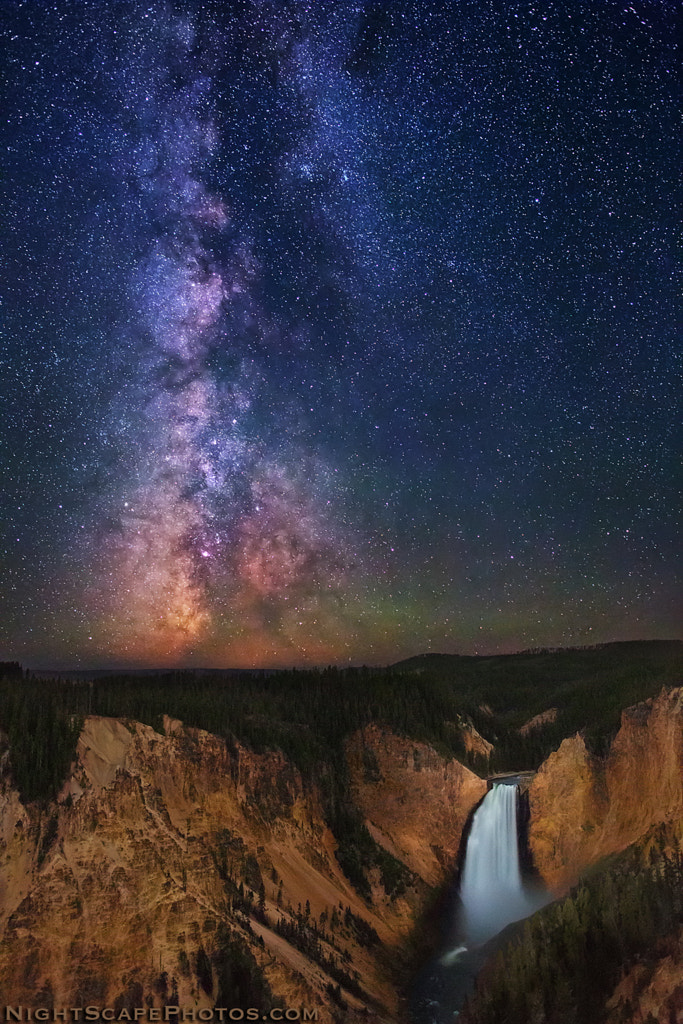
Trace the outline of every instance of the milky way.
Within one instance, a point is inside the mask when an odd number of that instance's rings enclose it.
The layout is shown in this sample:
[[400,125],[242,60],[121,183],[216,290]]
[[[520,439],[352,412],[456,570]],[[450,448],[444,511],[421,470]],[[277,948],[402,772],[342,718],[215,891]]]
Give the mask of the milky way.
[[[143,215],[158,226],[149,253],[135,269],[129,304],[134,311],[132,352],[137,372],[128,395],[124,389],[119,401],[144,413],[134,439],[138,453],[132,477],[122,481],[123,510],[102,540],[103,593],[98,603],[105,608],[98,642],[130,660],[179,661],[215,638],[216,612],[231,611],[226,636],[213,656],[257,659],[291,651],[294,658],[320,652],[324,629],[319,616],[344,576],[343,544],[320,505],[320,470],[307,476],[301,469],[312,459],[295,445],[263,445],[258,431],[244,431],[243,419],[259,396],[258,379],[262,360],[254,356],[242,367],[247,335],[268,333],[267,319],[254,293],[260,272],[247,240],[240,236],[239,218],[220,196],[209,192],[200,178],[217,147],[218,134],[210,110],[211,81],[193,23],[167,9],[157,12],[154,25],[140,45],[147,50],[127,57],[137,67],[151,65],[157,73],[125,91],[142,139],[132,151],[131,178]],[[230,375],[220,374],[215,365],[222,352],[237,361]],[[292,617],[314,633],[310,640],[295,640]],[[237,232],[214,257],[218,235],[227,233],[235,220]],[[288,432],[288,415],[283,408],[282,430]]]
[[240,3],[55,2],[48,10],[4,0],[2,8],[9,77],[4,218],[9,253],[3,358],[2,507],[4,566],[0,654],[36,665],[267,665],[389,660],[421,650],[493,651],[679,634],[675,481],[677,359],[673,202],[676,188],[674,4],[458,4]]

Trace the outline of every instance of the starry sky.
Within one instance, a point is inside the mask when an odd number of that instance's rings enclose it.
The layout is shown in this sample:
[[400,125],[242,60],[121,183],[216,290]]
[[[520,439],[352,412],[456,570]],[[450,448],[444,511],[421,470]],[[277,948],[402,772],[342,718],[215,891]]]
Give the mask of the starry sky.
[[0,437],[1,513],[0,658],[18,658],[31,667],[164,666],[254,666],[383,663],[424,651],[480,653],[682,635],[677,553],[680,346],[677,334],[677,66],[674,0],[499,2],[252,0],[164,3],[121,0],[0,0],[4,73],[2,234],[4,246]]

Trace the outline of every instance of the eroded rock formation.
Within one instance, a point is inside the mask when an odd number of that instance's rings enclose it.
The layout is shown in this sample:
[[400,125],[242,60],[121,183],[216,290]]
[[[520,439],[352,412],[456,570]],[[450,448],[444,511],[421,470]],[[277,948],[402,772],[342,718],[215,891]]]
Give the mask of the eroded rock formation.
[[535,716],[525,723],[519,730],[520,735],[527,736],[544,725],[551,724],[556,721],[558,713],[558,708],[550,708],[545,711]]
[[678,688],[625,710],[622,714],[620,729],[605,760],[590,755],[580,735],[565,739],[558,750],[544,762],[529,788],[530,817],[529,838],[535,864],[549,887],[559,895],[573,884],[585,867],[643,837],[651,827],[666,822],[678,823],[679,832],[683,825],[683,689]]
[[[340,870],[317,790],[279,753],[255,754],[237,743],[229,749],[219,738],[166,718],[163,735],[139,723],[94,717],[87,719],[78,744],[77,763],[57,802],[46,809],[23,805],[5,773],[0,796],[0,905],[0,1000],[26,1006],[137,1005],[143,997],[158,1007],[173,999],[182,1006],[211,1007],[221,988],[215,958],[217,943],[237,943],[273,993],[286,1006],[325,1007],[326,1019],[394,1021],[403,1020],[389,963],[398,964],[426,888],[444,881],[454,866],[463,820],[486,785],[457,763],[443,761],[431,748],[372,729],[348,743],[354,790],[377,839],[425,881],[422,894],[414,889],[393,901],[375,884],[371,906],[358,895]],[[318,949],[314,956],[276,930],[277,923],[293,926],[302,921],[317,929]],[[338,985],[345,1007],[340,1010],[330,992]]]
[[667,1024],[683,1020],[683,931],[668,939],[642,963],[635,964],[625,973],[606,1006],[606,1024],[621,1024],[627,1019],[633,1024]]
[[442,886],[451,875],[456,862],[463,828],[470,810],[486,793],[486,782],[457,761],[444,759],[428,745],[398,737],[373,725],[353,736],[347,744],[347,754],[351,771],[354,798],[363,813],[369,830],[377,842],[409,867],[411,871],[430,886]]

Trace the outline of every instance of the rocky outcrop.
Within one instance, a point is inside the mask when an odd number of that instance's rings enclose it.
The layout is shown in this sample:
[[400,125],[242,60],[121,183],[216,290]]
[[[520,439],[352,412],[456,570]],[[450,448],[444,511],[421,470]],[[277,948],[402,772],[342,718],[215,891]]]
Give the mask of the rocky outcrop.
[[622,712],[621,727],[605,760],[590,755],[580,734],[564,740],[559,749],[544,762],[529,788],[530,819],[529,840],[535,864],[547,885],[558,894],[567,891],[585,867],[607,855],[621,850],[645,835],[652,826],[666,822],[683,823],[683,690],[678,688]]
[[[299,775],[278,752],[259,756],[237,745],[232,751],[214,736],[167,721],[165,736],[139,724],[90,717],[78,743],[78,764],[64,791],[61,805],[51,811],[51,847],[32,860],[30,873],[11,854],[2,867],[9,914],[0,946],[0,979],[4,998],[25,1005],[123,1005],[144,993],[158,1006],[172,993],[183,1006],[212,1006],[219,979],[194,970],[203,951],[210,956],[221,924],[247,950],[274,993],[291,1005],[321,1006],[326,1003],[325,986],[333,979],[274,932],[276,921],[293,919],[300,903],[314,919],[343,904],[389,940],[391,927],[371,913],[345,880],[334,859],[334,841],[327,830],[314,793],[306,791]],[[366,1001],[392,1019],[396,1004],[390,983],[349,934],[340,933],[327,944],[326,951],[340,963],[344,949],[364,966],[364,998],[348,992],[349,1016]],[[35,811],[28,829],[13,795],[7,804],[2,828],[14,834],[24,831],[38,835],[42,827]],[[260,900],[261,923],[257,931],[250,919]],[[39,849],[40,839],[25,849]]]
[[632,1024],[669,1024],[683,1020],[683,930],[678,935],[665,940],[663,947],[649,955],[646,962],[635,964],[628,970],[607,1002],[605,1024],[622,1024],[626,1019]]
[[[0,905],[0,1002],[26,1006],[102,1006],[165,1005],[170,999],[185,1007],[212,1007],[220,989],[220,963],[239,949],[240,971],[261,979],[283,1006],[318,1008],[328,1021],[402,1021],[395,975],[421,903],[415,889],[394,902],[378,889],[370,905],[358,895],[340,870],[317,790],[278,751],[261,754],[166,718],[163,734],[138,723],[90,716],[79,738],[76,763],[56,805],[24,807],[6,775],[0,795]],[[486,784],[455,762],[447,762],[429,748],[373,729],[348,743],[354,789],[377,839],[429,885],[442,883],[455,861],[463,821]]]
[[494,748],[493,744],[485,739],[476,729],[471,723],[465,723],[461,728],[461,734],[467,753],[477,755],[482,758],[488,760]]
[[520,727],[519,732],[521,736],[527,736],[534,731],[548,724],[552,724],[556,721],[558,713],[558,708],[550,708],[545,711],[535,716]]
[[22,901],[31,887],[32,872],[37,850],[37,836],[30,817],[20,800],[17,792],[13,787],[7,770],[8,758],[4,735],[0,732],[0,935],[10,915]]
[[455,867],[463,828],[471,809],[486,793],[486,782],[457,761],[445,759],[429,746],[397,736],[374,725],[352,736],[347,745],[347,754],[351,772],[354,800],[363,813],[370,833],[377,842],[409,867],[412,872],[430,886],[441,886],[451,877]]

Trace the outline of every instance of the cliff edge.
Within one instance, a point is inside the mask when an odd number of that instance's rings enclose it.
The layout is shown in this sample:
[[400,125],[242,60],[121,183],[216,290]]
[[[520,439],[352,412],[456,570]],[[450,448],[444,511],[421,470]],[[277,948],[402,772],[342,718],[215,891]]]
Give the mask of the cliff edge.
[[679,687],[623,711],[620,728],[605,759],[590,754],[580,734],[564,740],[559,749],[548,757],[529,786],[530,815],[529,842],[536,866],[549,888],[558,895],[567,891],[586,867],[608,855],[622,850],[645,835],[654,825],[677,822],[678,833],[683,827],[683,688]]

